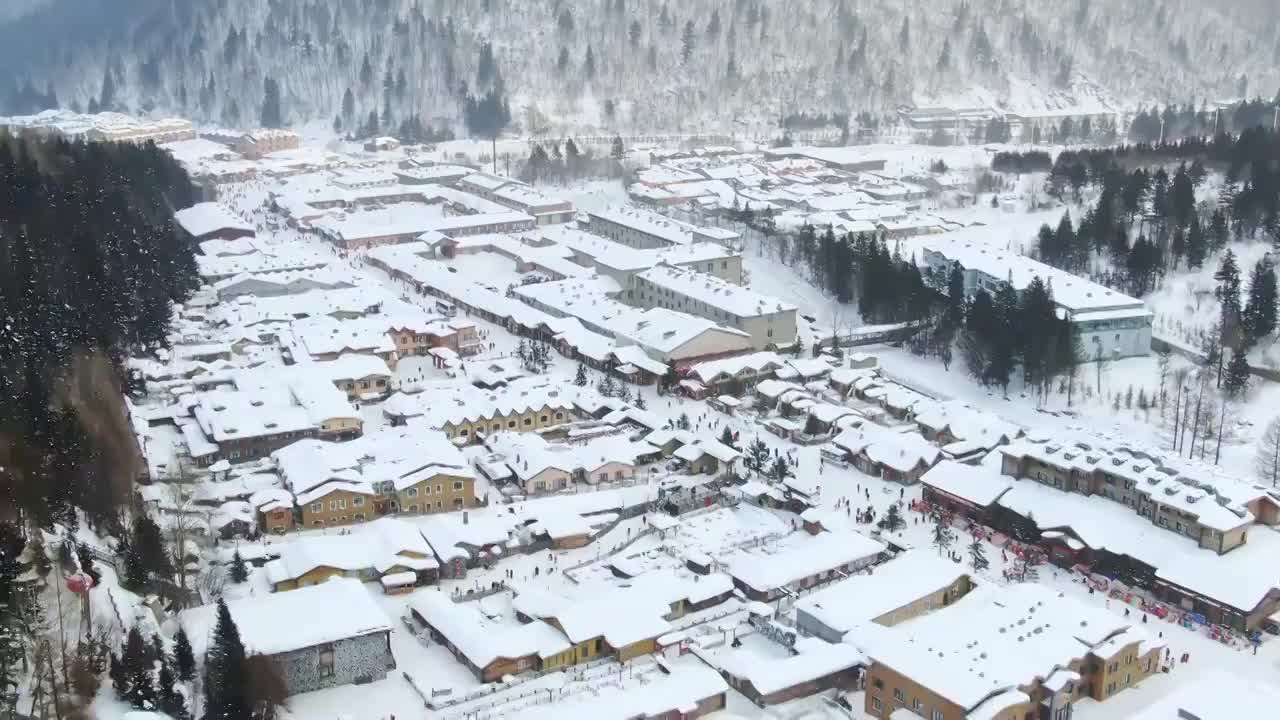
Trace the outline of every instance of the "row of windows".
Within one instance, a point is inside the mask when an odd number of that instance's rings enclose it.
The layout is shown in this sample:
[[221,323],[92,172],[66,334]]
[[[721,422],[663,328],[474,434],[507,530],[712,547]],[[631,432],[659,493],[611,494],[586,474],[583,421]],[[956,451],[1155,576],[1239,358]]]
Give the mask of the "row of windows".
[[[912,700],[911,707],[912,711],[921,717],[928,717],[932,720],[944,720],[944,715],[941,710],[935,709],[932,711],[932,715],[926,715],[921,701],[917,698]],[[872,712],[875,714],[887,714],[880,698],[876,696],[871,696],[871,702]],[[893,694],[897,707],[906,707],[905,695],[901,689],[894,689]],[[878,679],[874,681],[878,687],[882,687],[883,683]]]
[[[329,500],[329,506],[330,512],[347,509],[347,498],[338,498]],[[351,503],[352,507],[364,507],[366,498],[358,496],[353,498]],[[324,501],[316,501],[311,506],[311,511],[316,513],[324,511]]]
[[[343,516],[331,517],[327,520],[329,524],[345,524],[348,520],[348,516],[342,515]],[[351,518],[356,522],[362,522],[366,520],[366,515],[363,513],[355,513]],[[312,522],[313,527],[323,527],[326,523],[321,520],[317,519]]]
[[[491,426],[491,432],[498,432],[503,429],[501,422],[494,422]],[[471,430],[467,427],[463,427],[457,432],[460,436],[465,437],[469,436]],[[533,418],[523,418],[523,426],[528,427],[532,427]],[[507,420],[507,429],[513,429],[517,427],[516,420]],[[564,412],[558,412],[554,414],[555,421],[562,421],[564,418]],[[540,423],[546,424],[549,420],[549,416],[545,414],[538,417]],[[477,428],[477,432],[483,430],[482,426]]]
[[[409,497],[417,497],[419,493],[419,488],[415,486],[408,489],[405,494]],[[464,487],[463,481],[454,481],[451,488],[455,491],[462,491]],[[440,494],[444,493],[444,488],[443,484],[435,484],[435,493]],[[422,494],[427,495],[431,494],[432,488],[428,485],[423,488]]]

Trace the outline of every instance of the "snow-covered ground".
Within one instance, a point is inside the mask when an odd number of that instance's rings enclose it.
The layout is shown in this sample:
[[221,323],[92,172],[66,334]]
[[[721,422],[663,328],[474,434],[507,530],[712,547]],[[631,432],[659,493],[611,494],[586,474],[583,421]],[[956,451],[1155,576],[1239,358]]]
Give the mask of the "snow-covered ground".
[[[711,509],[686,515],[667,539],[646,533],[645,518],[626,519],[582,549],[505,556],[491,568],[474,568],[464,580],[447,580],[409,595],[384,596],[376,583],[368,586],[394,624],[391,641],[398,668],[385,679],[369,685],[345,686],[294,696],[287,704],[289,716],[299,719],[457,718],[464,705],[438,711],[426,710],[419,692],[449,692],[454,698],[479,687],[477,679],[445,649],[401,622],[415,593],[473,593],[504,581],[571,595],[617,582],[607,563],[619,557],[651,567],[667,567],[693,552],[715,554],[733,546],[771,542],[795,529],[797,516],[744,504],[734,509]],[[1051,393],[1047,399],[1024,393],[1016,381],[1006,397],[971,380],[957,363],[947,372],[936,360],[919,358],[900,348],[874,346],[862,349],[878,358],[882,375],[929,396],[963,400],[1024,427],[1052,433],[1083,426],[1096,433],[1166,448],[1168,431],[1159,410],[1142,410],[1119,397],[1141,392],[1149,398],[1159,395],[1160,367],[1155,355],[1082,367],[1070,408],[1065,394]],[[726,427],[739,435],[740,446],[761,439],[773,453],[794,458],[796,476],[819,485],[818,506],[843,520],[843,529],[869,533],[872,528],[855,522],[854,510],[872,508],[881,517],[891,504],[919,499],[919,486],[906,488],[822,461],[817,446],[799,446],[765,432],[763,417],[724,415],[702,402],[639,388],[649,410],[670,423],[687,414],[695,433],[718,436]],[[1199,631],[1157,621],[1149,629],[1164,636],[1175,657],[1190,652],[1191,665],[1158,675],[1102,704],[1084,700],[1075,709],[1082,720],[1120,720],[1166,695],[1181,683],[1195,682],[1198,667],[1211,667],[1272,683],[1280,670],[1280,640],[1265,641],[1257,655],[1221,644]],[[430,311],[432,302],[361,262],[360,256],[340,257],[315,236],[288,229],[269,230],[265,205],[272,183],[256,180],[227,188],[221,200],[258,226],[262,245],[308,247],[332,254],[338,269],[363,287],[380,288]],[[842,308],[790,268],[780,265],[757,245],[745,252],[744,263],[752,289],[792,302],[819,327],[857,326],[854,309]],[[1026,250],[1041,223],[1055,223],[1062,210],[1010,214],[982,205],[950,209],[948,214],[985,227],[971,236],[1005,250]],[[1279,397],[1275,384],[1254,387],[1248,403],[1232,410],[1233,436],[1224,444],[1221,465],[1239,477],[1251,478],[1254,442]],[[851,694],[852,714],[836,710],[826,697],[812,697],[763,710],[731,690],[728,709],[717,718],[838,717],[864,718],[861,694]],[[942,149],[917,146],[886,147],[892,172],[916,172],[940,158],[956,168],[983,165],[987,151],[981,148]],[[731,652],[766,659],[784,652],[777,644],[744,630],[741,608],[733,606],[723,614],[689,619],[693,636],[742,631],[747,639]],[[479,254],[455,261],[460,274],[501,288],[519,278],[512,261],[494,254]],[[579,209],[590,210],[625,203],[627,194],[619,181],[598,181],[566,188]],[[1123,615],[1123,604],[1092,593],[1077,578],[1045,567],[1038,581],[1091,605]],[[512,356],[519,340],[504,329],[472,317],[487,344],[476,361]],[[1183,316],[1174,303],[1205,282],[1203,273],[1171,279],[1152,300],[1170,316]],[[911,512],[898,540],[928,551],[933,527]],[[442,377],[433,364],[405,360],[395,369],[399,383],[416,383]],[[998,548],[987,548],[991,567],[979,573],[979,583],[1002,585],[1007,562]],[[582,691],[561,674],[532,680],[520,688],[564,693]],[[571,383],[578,364],[553,353],[547,375],[552,383]],[[226,586],[230,597],[269,592],[264,571],[254,569],[247,584]],[[510,615],[510,592],[501,592],[476,602],[494,615]],[[362,407],[368,433],[384,422],[377,403]],[[100,718],[118,718],[124,709],[105,699],[98,706]],[[244,552],[262,550],[289,537],[239,545]],[[813,328],[805,319],[800,322],[805,348],[812,347]],[[497,503],[474,512],[477,519],[507,509]],[[1175,355],[1169,368],[1174,372],[1190,363]],[[1212,309],[1187,313],[1189,324]],[[573,502],[572,494],[540,502]],[[115,584],[110,573],[100,595]],[[120,594],[126,607],[137,600]],[[679,663],[701,662],[687,655]],[[657,477],[646,480],[656,491]],[[474,144],[465,151],[484,152]]]

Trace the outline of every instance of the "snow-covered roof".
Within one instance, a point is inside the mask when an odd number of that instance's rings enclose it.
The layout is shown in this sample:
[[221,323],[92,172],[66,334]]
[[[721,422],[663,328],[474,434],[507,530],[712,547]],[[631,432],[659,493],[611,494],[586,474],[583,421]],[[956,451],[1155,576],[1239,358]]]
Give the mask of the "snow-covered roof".
[[1117,615],[1033,582],[1009,586],[995,585],[981,586],[945,608],[890,627],[867,623],[850,632],[846,639],[873,659],[970,711],[995,696],[1050,676],[1057,669],[1066,666],[1119,636],[1121,644],[1140,643],[1140,653],[1164,644]]
[[660,264],[637,274],[638,279],[703,304],[709,307],[740,318],[747,318],[795,310],[796,306],[790,303],[720,279],[711,275],[665,264]]
[[[336,578],[321,584],[286,592],[227,601],[227,605],[247,651],[252,654],[273,655],[391,630],[390,620],[358,580]],[[217,619],[216,605],[206,605],[181,612],[179,620],[191,641],[196,656],[201,657],[212,642]]]
[[776,353],[769,350],[741,355],[737,355],[698,363],[689,367],[688,375],[699,379],[704,383],[710,383],[722,379],[728,379],[736,377],[752,377],[757,374],[776,370],[784,365],[784,360]]
[[415,593],[409,599],[409,607],[446,638],[450,645],[480,669],[499,659],[512,659],[534,656],[543,658],[550,657],[570,649],[572,645],[563,633],[545,622],[539,621],[519,625],[494,622],[478,610],[475,603],[455,603],[446,593],[429,590]]
[[637,458],[654,452],[655,448],[646,441],[634,442],[622,435],[609,435],[574,444],[552,444],[536,433],[505,432],[491,434],[484,443],[488,449],[505,457],[509,465],[521,480],[529,480],[549,469],[557,469],[571,474],[580,469],[591,477],[594,470],[612,463],[633,466],[637,465]]
[[227,208],[216,202],[204,202],[175,212],[174,218],[184,230],[194,237],[199,237],[217,231],[226,229],[243,231],[253,234],[254,230],[253,226],[244,221]]
[[1041,278],[1052,292],[1055,303],[1073,313],[1080,313],[1123,309],[1149,316],[1141,300],[1133,298],[1068,272],[1058,269],[1025,256],[994,248],[982,242],[969,242],[945,234],[931,237],[924,246],[925,256],[921,260],[933,263],[957,262],[967,270],[977,271],[996,280],[1010,283],[1014,289],[1020,291],[1028,287],[1035,277]]
[[636,718],[666,717],[698,707],[702,701],[728,691],[728,687],[724,680],[714,669],[700,665],[671,666],[668,673],[657,673],[654,677],[643,683],[604,687],[591,692],[559,699],[553,704],[529,705],[505,716],[512,720],[560,720],[566,717],[589,718],[593,720],[632,720]]
[[876,567],[872,575],[858,574],[824,588],[797,601],[796,608],[814,617],[828,627],[843,633],[907,605],[948,586],[965,573],[963,567],[925,550],[910,550]]
[[1031,458],[1044,464],[1082,473],[1101,472],[1133,483],[1133,490],[1148,497],[1155,504],[1171,507],[1194,517],[1202,525],[1224,532],[1252,523],[1254,518],[1247,508],[1248,503],[1260,498],[1268,498],[1267,502],[1280,505],[1280,494],[1271,495],[1269,490],[1234,478],[1218,468],[1184,458],[1170,457],[1161,452],[1132,447],[1081,434],[1068,434],[1046,441],[1024,438],[1000,449],[1003,455],[1015,458]]
[[785,587],[791,583],[852,563],[859,563],[875,557],[885,550],[885,545],[859,533],[851,531],[834,531],[811,535],[807,533],[793,533],[774,543],[750,549],[740,549],[723,554],[720,558],[732,576],[758,591],[766,592]]
[[973,504],[978,507],[988,507],[997,501],[1013,484],[1011,480],[997,475],[986,467],[970,465],[947,459],[940,462],[922,475],[920,479],[923,484]]
[[287,542],[273,544],[280,552],[280,557],[266,565],[268,579],[274,583],[295,579],[317,568],[328,567],[346,571],[356,571],[388,565],[385,561],[397,561],[415,556],[431,558],[433,554],[432,547],[413,524],[395,518],[386,517],[352,527],[350,535],[301,536]]
[[798,644],[798,653],[789,657],[764,659],[757,655],[725,656],[722,667],[726,672],[749,681],[756,691],[762,695],[767,695],[791,688],[850,668],[866,661],[863,654],[852,645],[827,643],[816,638],[807,638],[806,642]]

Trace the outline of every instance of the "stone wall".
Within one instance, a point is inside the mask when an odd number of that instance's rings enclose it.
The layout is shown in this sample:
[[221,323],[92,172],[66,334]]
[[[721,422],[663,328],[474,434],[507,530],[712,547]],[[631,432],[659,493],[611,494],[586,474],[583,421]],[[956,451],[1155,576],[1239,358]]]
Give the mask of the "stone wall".
[[395,660],[389,648],[388,633],[382,632],[333,642],[334,658],[334,671],[331,676],[321,677],[319,667],[321,645],[272,656],[279,665],[287,688],[290,695],[345,684],[357,684],[384,679],[389,669],[395,669]]

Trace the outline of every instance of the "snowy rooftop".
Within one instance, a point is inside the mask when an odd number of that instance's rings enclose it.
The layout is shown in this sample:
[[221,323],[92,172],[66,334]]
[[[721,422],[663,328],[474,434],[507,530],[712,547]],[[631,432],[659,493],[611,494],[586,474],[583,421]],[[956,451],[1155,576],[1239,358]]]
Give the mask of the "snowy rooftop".
[[666,717],[675,712],[683,712],[695,707],[703,700],[727,691],[728,687],[724,680],[714,669],[700,665],[688,664],[670,668],[670,674],[661,673],[645,677],[654,678],[635,686],[625,685],[604,687],[594,692],[559,700],[551,704],[529,706],[506,716],[510,720],[561,720],[566,717],[587,718],[594,720],[632,720],[636,718]]
[[[355,571],[380,567],[390,567],[393,563],[409,561],[414,556],[433,557],[432,547],[412,523],[394,518],[384,517],[371,522],[353,526],[349,534],[299,537],[290,541],[272,544],[280,551],[280,558],[265,565],[268,577],[272,583],[295,579],[318,567],[329,567],[346,571]],[[279,594],[288,595],[297,590]]]
[[652,212],[627,207],[625,208],[610,208],[589,212],[592,218],[624,226],[660,239],[671,245],[684,245],[694,241],[692,226]]
[[[1027,583],[1010,586],[981,586],[946,608],[888,628],[868,622],[849,634],[849,641],[864,651],[868,656],[970,711],[991,697],[1030,683],[1034,678],[1046,679],[1057,669],[1095,650],[1106,658],[1129,642],[1141,643],[1139,652],[1145,652],[1162,644],[1122,618],[1038,584]],[[1119,644],[1112,639],[1121,636]]]
[[776,542],[748,550],[739,550],[723,554],[719,559],[726,564],[729,574],[758,591],[770,591],[849,563],[855,563],[873,558],[886,549],[883,544],[856,532],[842,531],[838,532],[822,532],[815,536],[804,533],[793,533]]
[[502,454],[518,477],[523,480],[528,480],[549,469],[556,469],[570,473],[581,470],[592,476],[593,471],[605,465],[612,463],[635,466],[639,456],[653,453],[656,449],[647,442],[633,442],[624,436],[614,435],[595,438],[582,443],[566,444],[551,444],[535,433],[499,432],[486,438],[486,445],[491,451]]
[[979,271],[997,280],[1008,282],[1019,291],[1029,286],[1035,277],[1040,277],[1049,287],[1057,304],[1074,313],[1107,310],[1124,309],[1142,313],[1146,312],[1142,301],[1024,256],[997,249],[979,242],[966,242],[949,234],[931,237],[923,245],[927,261],[930,252],[940,255],[948,261],[960,263],[965,269]]
[[427,591],[414,593],[409,600],[409,607],[445,637],[449,643],[477,667],[482,668],[499,659],[513,659],[531,656],[546,658],[571,649],[572,645],[562,632],[541,620],[521,625],[510,623],[495,622],[479,611],[476,603],[455,603],[445,592]]
[[782,367],[785,362],[778,354],[770,350],[697,363],[689,368],[688,374],[706,383],[714,382],[721,379],[729,379],[740,375],[748,377]]
[[860,651],[849,644],[833,644],[809,637],[806,642],[799,645],[797,654],[785,658],[763,659],[758,655],[727,655],[723,661],[723,668],[731,674],[749,681],[758,693],[766,695],[797,686],[866,662]]
[[[228,608],[249,653],[271,655],[391,630],[390,620],[358,580],[337,578],[325,583],[289,592],[228,601]],[[190,639],[196,656],[201,657],[212,642],[217,610],[215,605],[205,605],[180,613],[180,621]]]
[[1004,494],[1014,483],[1008,478],[997,476],[985,467],[974,466],[950,460],[943,460],[921,476],[921,482],[948,494],[971,503],[978,507],[988,507]]
[[1029,457],[1045,464],[1085,473],[1099,471],[1134,482],[1134,491],[1147,496],[1154,503],[1171,507],[1195,517],[1200,524],[1221,531],[1227,531],[1252,523],[1254,518],[1245,504],[1260,498],[1267,498],[1266,502],[1280,505],[1280,495],[1272,495],[1270,490],[1227,476],[1218,468],[1182,458],[1170,458],[1161,453],[1108,443],[1093,436],[1067,436],[1044,442],[1024,438],[1000,449],[1008,457]]
[[405,427],[394,427],[368,433],[354,440],[340,443],[312,439],[302,440],[276,451],[272,455],[286,484],[296,492],[303,492],[335,476],[370,482],[389,482],[401,489],[437,473],[459,477],[472,477],[474,473],[459,449],[443,433],[415,424]]
[[873,574],[852,576],[803,598],[796,603],[796,608],[813,616],[827,626],[844,633],[859,625],[864,624],[948,586],[965,573],[963,568],[926,550],[912,550],[901,554],[890,561],[877,566]]
[[663,264],[641,272],[637,277],[711,307],[738,317],[749,317],[796,310],[796,306],[790,303],[720,279],[710,275]]
[[225,229],[240,230],[253,234],[254,228],[225,207],[215,202],[205,202],[177,211],[174,215],[174,219],[191,235],[197,237],[213,232]]

